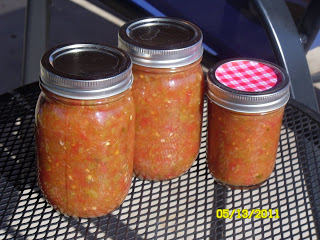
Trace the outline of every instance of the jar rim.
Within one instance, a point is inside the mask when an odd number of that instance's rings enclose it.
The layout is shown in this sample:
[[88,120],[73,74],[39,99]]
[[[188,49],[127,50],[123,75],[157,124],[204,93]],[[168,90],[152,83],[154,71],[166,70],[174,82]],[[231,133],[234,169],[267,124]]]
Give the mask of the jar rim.
[[176,18],[162,17],[148,17],[144,18],[140,18],[129,22],[120,27],[118,35],[118,47],[126,51],[131,55],[133,63],[139,65],[148,67],[163,68],[178,67],[190,64],[201,58],[203,54],[202,42],[203,38],[201,30],[194,24],[190,22]]
[[40,78],[39,82],[42,87],[53,93],[63,97],[86,100],[103,98],[113,96],[125,91],[131,87],[133,81],[132,70],[132,64],[130,56],[123,50],[108,45],[92,43],[77,43],[75,44],[66,44],[60,45],[49,50],[42,56],[40,63]]
[[[273,111],[285,105],[289,99],[290,95],[290,90],[289,92],[290,84],[289,79],[284,69],[270,62],[263,60],[251,58],[236,58],[232,59],[229,59],[219,62],[209,69],[207,77],[207,82],[208,86],[207,91],[207,97],[214,102],[222,107],[233,111],[247,113],[259,113]],[[242,91],[228,87],[218,80],[216,74],[217,69],[224,64],[238,61],[252,61],[263,64],[275,70],[279,73],[279,78],[276,84],[267,90],[254,92]]]

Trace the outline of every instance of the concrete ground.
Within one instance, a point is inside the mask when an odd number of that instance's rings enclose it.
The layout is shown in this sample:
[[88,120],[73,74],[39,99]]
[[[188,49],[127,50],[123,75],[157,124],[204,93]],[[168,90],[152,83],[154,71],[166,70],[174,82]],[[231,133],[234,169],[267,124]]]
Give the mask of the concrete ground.
[[[315,89],[315,92],[319,106],[320,106],[320,46],[318,47],[316,47],[308,51],[307,55],[307,59],[311,75],[313,80],[313,84]],[[318,34],[318,39],[320,39],[320,34]]]
[[[117,46],[117,38],[118,26],[106,20],[102,17],[69,0],[53,0],[51,7],[50,29],[48,39],[48,48],[67,42],[97,42]],[[0,0],[0,51],[1,55],[0,60],[0,94],[4,93],[20,86],[22,82],[23,43],[27,0]],[[99,6],[98,10],[103,7],[99,0],[92,0]],[[81,0],[76,2],[87,2]],[[38,82],[38,79],[33,80]]]
[[[117,33],[119,26],[108,21],[103,16],[104,12],[103,9],[108,10],[97,0],[91,0],[90,2],[96,4],[97,8],[88,10],[78,4],[81,2],[87,2],[83,0],[52,0],[50,29],[48,43],[49,48],[61,43],[78,41],[97,42],[104,43],[117,46]],[[26,8],[27,0],[0,0],[0,50],[1,54],[0,61],[0,94],[4,93],[18,87],[22,84],[23,41],[24,37],[24,29]],[[312,48],[307,54],[307,58],[309,66],[313,79],[318,101],[320,104],[320,33]]]

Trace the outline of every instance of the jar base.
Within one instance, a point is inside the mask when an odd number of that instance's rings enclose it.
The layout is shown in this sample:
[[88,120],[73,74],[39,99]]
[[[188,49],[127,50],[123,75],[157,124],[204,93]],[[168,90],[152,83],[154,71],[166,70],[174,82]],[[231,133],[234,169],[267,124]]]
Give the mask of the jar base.
[[265,183],[266,183],[268,179],[265,180],[260,183],[254,185],[242,186],[232,185],[228,184],[216,179],[214,179],[216,183],[225,187],[229,188],[233,190],[250,190],[258,188],[261,186]]
[[156,182],[163,181],[169,181],[173,179],[178,178],[187,173],[193,165],[198,158],[199,154],[199,151],[196,156],[193,160],[190,166],[189,165],[186,169],[186,170],[180,172],[182,173],[173,176],[167,177],[159,177],[157,178],[149,176],[145,176],[140,173],[138,175],[134,170],[133,173],[133,177],[135,177],[139,179],[140,180],[144,180]]
[[133,172],[133,177],[135,177],[139,179],[140,180],[144,181],[144,180],[148,181],[157,182],[164,181],[168,181],[172,180],[176,178],[178,178],[183,175],[187,172],[188,172],[192,165],[187,169],[187,170],[183,172],[179,175],[174,176],[170,177],[160,178],[156,178],[152,177],[144,176],[140,174],[138,174],[138,175]]

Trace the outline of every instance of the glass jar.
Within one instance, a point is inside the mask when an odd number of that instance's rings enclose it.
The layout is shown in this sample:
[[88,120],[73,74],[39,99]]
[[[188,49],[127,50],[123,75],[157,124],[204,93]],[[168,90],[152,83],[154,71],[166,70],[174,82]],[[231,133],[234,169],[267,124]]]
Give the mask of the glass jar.
[[119,29],[119,47],[126,51],[131,55],[133,62],[133,74],[135,80],[133,84],[133,94],[136,105],[136,136],[134,160],[134,174],[142,179],[155,180],[166,180],[178,177],[189,169],[197,157],[200,145],[204,91],[204,77],[200,63],[203,51],[202,44],[202,34],[199,28],[191,23],[173,18],[146,18],[128,22]]
[[98,217],[109,213],[116,209],[124,200],[130,188],[133,170],[134,132],[135,111],[131,88],[132,82],[131,61],[129,56],[121,50],[107,46],[92,44],[75,44],[60,46],[50,50],[44,54],[41,61],[40,86],[42,90],[37,103],[35,114],[35,134],[39,185],[47,201],[57,210],[67,215],[78,217]]
[[284,109],[290,95],[288,78],[284,71],[273,64],[261,60],[247,59],[234,59],[218,63],[215,67],[211,68],[208,73],[208,87],[207,91],[208,99],[208,125],[207,148],[207,161],[208,167],[211,173],[218,182],[229,187],[242,189],[258,187],[268,179],[274,169]]

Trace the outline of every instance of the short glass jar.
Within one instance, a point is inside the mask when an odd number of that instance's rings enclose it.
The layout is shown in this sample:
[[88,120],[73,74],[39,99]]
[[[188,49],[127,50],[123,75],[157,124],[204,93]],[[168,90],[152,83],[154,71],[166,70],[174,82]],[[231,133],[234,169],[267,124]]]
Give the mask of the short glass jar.
[[133,86],[133,94],[136,106],[136,136],[134,162],[134,172],[140,179],[157,180],[166,180],[178,177],[189,169],[197,157],[200,145],[204,91],[204,76],[200,62],[203,54],[202,41],[202,34],[199,28],[190,22],[172,18],[151,17],[136,20],[127,23],[120,28],[119,33],[118,46],[132,56],[134,81]]
[[222,184],[234,188],[240,188],[244,189],[257,187],[267,180],[274,169],[280,133],[284,109],[290,95],[288,78],[284,70],[273,64],[262,60],[248,59],[233,59],[219,63],[209,70],[208,75],[208,87],[207,91],[208,101],[208,115],[207,160],[209,170],[217,181]]
[[124,200],[130,188],[133,170],[134,132],[135,109],[131,90],[132,80],[132,66],[130,58],[124,51],[109,46],[93,44],[76,44],[72,45],[64,45],[50,50],[44,54],[41,61],[40,86],[42,90],[37,103],[35,115],[35,132],[39,186],[48,202],[57,210],[67,215],[78,217],[98,217],[109,213],[116,209]]

